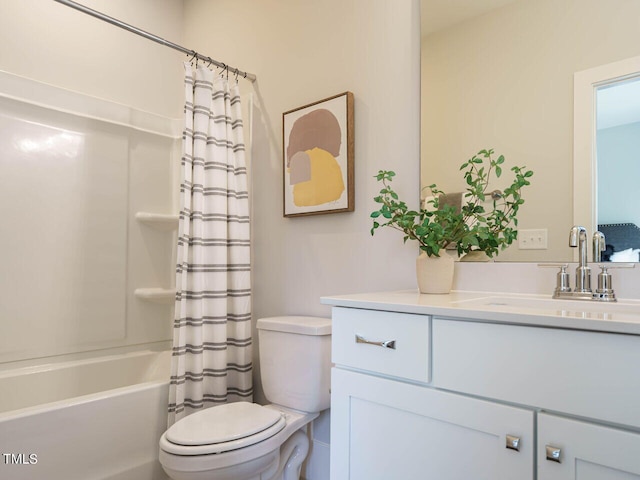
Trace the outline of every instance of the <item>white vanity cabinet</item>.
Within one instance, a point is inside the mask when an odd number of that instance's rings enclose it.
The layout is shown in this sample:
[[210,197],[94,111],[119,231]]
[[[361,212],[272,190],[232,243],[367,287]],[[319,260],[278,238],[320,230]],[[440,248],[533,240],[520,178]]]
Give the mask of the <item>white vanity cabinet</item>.
[[333,306],[333,354],[331,424],[331,480],[422,479],[455,480],[597,480],[640,480],[640,336],[544,327],[494,321],[489,311],[485,319],[464,319],[464,310],[458,310],[458,317],[441,316],[442,309],[404,312],[396,305],[375,305],[373,309]]
[[[332,330],[334,368],[332,372],[331,436],[331,478],[358,480],[420,479],[431,478],[442,480],[476,479],[496,480],[533,479],[534,415],[532,411],[428,388],[431,366],[431,316],[365,310],[334,308]],[[515,449],[505,448],[508,440]]]
[[[534,415],[531,411],[484,401],[384,378],[352,372],[337,368],[332,373],[332,398],[331,479],[403,480],[420,479],[457,480],[461,479],[492,480],[533,480],[533,447]],[[505,449],[506,434],[522,441],[520,451]]]

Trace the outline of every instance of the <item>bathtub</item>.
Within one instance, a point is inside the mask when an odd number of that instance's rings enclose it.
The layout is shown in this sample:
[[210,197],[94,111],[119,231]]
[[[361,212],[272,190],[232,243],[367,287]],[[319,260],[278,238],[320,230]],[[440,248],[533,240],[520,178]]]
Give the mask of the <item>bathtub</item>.
[[0,478],[4,480],[160,480],[167,479],[158,462],[158,441],[166,426],[170,351],[142,351],[67,362],[25,367],[0,372]]

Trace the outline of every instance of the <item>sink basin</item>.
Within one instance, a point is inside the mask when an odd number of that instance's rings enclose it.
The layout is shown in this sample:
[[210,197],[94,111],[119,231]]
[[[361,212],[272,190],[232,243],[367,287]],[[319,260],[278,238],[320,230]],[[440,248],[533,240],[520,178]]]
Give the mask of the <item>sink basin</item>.
[[627,314],[636,316],[640,316],[640,302],[629,301],[619,302],[604,302],[581,300],[554,299],[546,297],[495,295],[451,302],[461,307],[497,310],[509,310],[534,311],[539,312],[543,311],[564,316],[578,316],[582,317],[595,316],[603,318],[613,315]]

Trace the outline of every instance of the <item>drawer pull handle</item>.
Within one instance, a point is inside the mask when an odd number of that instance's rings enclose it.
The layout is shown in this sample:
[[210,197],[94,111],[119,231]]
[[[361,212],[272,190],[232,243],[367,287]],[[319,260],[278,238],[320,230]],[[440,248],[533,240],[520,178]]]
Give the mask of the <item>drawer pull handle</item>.
[[396,340],[382,341],[372,341],[368,340],[361,336],[356,334],[355,337],[356,343],[360,343],[373,345],[395,350],[396,348]]
[[506,447],[507,449],[511,449],[516,451],[520,451],[520,438],[516,436],[510,435],[506,435]]
[[553,462],[561,463],[561,449],[550,445],[545,445],[546,451],[546,459],[550,461],[555,461]]

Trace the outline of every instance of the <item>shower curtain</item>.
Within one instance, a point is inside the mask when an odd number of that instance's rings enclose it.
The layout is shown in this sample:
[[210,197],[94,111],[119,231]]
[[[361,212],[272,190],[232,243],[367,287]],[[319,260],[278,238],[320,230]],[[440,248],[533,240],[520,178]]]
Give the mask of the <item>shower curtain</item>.
[[185,62],[185,117],[182,158],[181,205],[177,252],[175,316],[168,416],[169,425],[192,412],[221,403],[252,399],[250,252],[249,206],[239,90],[237,84],[230,86],[228,81],[204,67],[196,68],[194,79],[192,66]]

